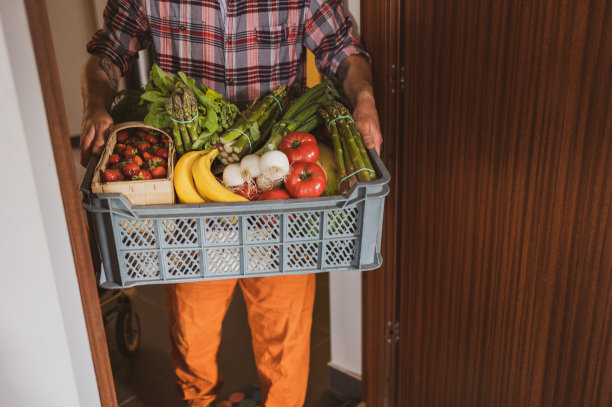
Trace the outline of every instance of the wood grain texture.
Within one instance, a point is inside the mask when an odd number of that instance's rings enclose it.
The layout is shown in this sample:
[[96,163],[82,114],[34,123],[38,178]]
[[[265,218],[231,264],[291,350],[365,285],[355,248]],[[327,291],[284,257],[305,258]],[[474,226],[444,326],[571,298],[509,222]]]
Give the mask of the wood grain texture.
[[69,132],[49,23],[46,5],[44,1],[25,0],[25,5],[41,86],[54,155],[66,217],[68,221],[67,225],[70,238],[80,292],[89,339],[101,403],[102,407],[115,407],[117,403],[106,339],[91,256],[88,234],[78,186]]
[[412,0],[404,2],[402,48],[406,74],[397,146],[404,156],[397,180],[401,179],[397,200],[402,204],[398,219],[402,249],[398,251],[400,337],[397,406],[612,406],[612,395],[612,27],[612,3],[601,0],[486,0],[465,2]]

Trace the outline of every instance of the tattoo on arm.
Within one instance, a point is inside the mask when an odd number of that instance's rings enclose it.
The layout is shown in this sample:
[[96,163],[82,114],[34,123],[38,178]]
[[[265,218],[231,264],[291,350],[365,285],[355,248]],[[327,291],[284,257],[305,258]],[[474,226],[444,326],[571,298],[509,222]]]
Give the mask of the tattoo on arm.
[[118,86],[118,78],[116,74],[115,67],[111,60],[107,57],[100,57],[98,64],[101,69],[105,72],[112,87],[116,90]]
[[350,63],[347,57],[341,63],[338,68],[336,74],[336,75],[341,84],[344,85],[350,66]]

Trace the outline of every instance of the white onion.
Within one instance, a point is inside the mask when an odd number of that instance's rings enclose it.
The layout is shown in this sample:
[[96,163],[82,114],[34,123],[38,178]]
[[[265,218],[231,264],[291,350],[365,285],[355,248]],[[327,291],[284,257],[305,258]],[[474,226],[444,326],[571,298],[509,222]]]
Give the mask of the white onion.
[[255,179],[261,175],[260,162],[260,157],[256,155],[253,154],[245,156],[240,163],[240,167],[243,179],[248,183],[252,183]]
[[286,155],[282,152],[277,150],[273,150],[262,155],[260,159],[260,165],[261,175],[272,181],[283,180],[289,172],[289,161]]
[[243,179],[239,163],[235,163],[227,165],[224,169],[223,174],[223,183],[225,186],[230,188],[240,186],[245,184],[245,180]]
[[257,189],[261,192],[265,192],[275,188],[277,188],[281,186],[283,182],[283,178],[273,179],[271,179],[264,175],[260,175],[256,180]]

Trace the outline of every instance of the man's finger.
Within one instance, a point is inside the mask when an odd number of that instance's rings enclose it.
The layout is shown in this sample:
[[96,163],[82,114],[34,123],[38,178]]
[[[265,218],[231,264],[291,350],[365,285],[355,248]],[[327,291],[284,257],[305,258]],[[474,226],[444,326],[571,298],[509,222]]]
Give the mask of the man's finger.
[[95,137],[94,137],[91,151],[95,155],[101,155],[105,146],[111,126],[105,124],[99,127],[95,133]]
[[91,124],[86,131],[84,135],[82,135],[80,144],[81,152],[81,166],[87,166],[90,154],[91,154],[91,145],[95,136],[95,128],[93,124]]

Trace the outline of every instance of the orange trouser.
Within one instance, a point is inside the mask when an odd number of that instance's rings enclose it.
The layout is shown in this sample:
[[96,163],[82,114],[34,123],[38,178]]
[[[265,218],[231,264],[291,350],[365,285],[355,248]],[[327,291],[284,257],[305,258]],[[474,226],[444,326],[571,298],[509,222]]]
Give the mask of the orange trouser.
[[254,353],[263,400],[262,407],[302,407],[305,399],[308,376],[310,352],[310,337],[315,289],[315,274],[208,281],[165,285],[174,368],[180,391],[189,406],[205,406],[213,401],[223,382],[218,372],[217,357],[221,340],[222,322],[231,301],[238,280],[246,303]]

